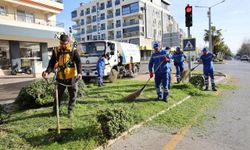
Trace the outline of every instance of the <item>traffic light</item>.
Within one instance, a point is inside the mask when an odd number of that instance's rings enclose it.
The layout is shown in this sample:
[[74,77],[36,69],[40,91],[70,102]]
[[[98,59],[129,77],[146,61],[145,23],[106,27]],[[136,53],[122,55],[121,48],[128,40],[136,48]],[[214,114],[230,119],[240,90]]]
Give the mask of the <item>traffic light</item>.
[[186,27],[191,27],[192,25],[192,6],[191,6],[188,4],[185,9],[185,13],[186,23]]

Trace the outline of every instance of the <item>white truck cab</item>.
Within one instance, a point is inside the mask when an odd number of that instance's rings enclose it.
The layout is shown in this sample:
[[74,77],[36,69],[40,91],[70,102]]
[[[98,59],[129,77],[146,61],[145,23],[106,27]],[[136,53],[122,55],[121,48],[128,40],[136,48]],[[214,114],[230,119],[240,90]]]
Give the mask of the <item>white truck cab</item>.
[[87,81],[91,79],[92,78],[96,78],[98,75],[96,68],[96,65],[99,58],[108,53],[110,54],[109,60],[108,58],[105,63],[104,76],[107,77],[111,75],[111,73],[112,69],[118,72],[119,76],[132,76],[136,75],[139,71],[140,61],[140,51],[138,46],[134,44],[111,41],[103,40],[101,41],[94,41],[82,43],[78,45],[78,50],[81,56],[82,67],[83,71],[83,79],[87,80]]

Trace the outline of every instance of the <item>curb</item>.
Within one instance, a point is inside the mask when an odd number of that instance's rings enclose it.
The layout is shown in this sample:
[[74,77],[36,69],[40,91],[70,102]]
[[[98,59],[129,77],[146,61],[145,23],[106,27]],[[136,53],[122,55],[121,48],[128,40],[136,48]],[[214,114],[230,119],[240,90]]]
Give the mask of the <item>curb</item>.
[[[165,112],[169,111],[175,107],[181,104],[187,100],[191,98],[191,97],[189,94],[188,96],[176,103],[166,109],[161,111],[154,115],[150,117],[145,121],[135,125],[129,129],[127,129],[129,130],[123,133],[118,137],[112,140],[109,140],[108,144],[107,144],[106,148],[111,146],[115,143],[122,138],[126,136],[133,131],[140,128],[146,123],[152,120],[160,115],[164,114]],[[100,146],[94,149],[95,150],[102,150],[106,149],[102,146]]]
[[[108,147],[112,146],[114,144],[119,140],[122,138],[123,138],[133,131],[140,128],[146,123],[153,120],[155,118],[169,111],[179,105],[191,98],[191,97],[189,94],[188,96],[174,104],[166,109],[161,111],[154,115],[150,117],[146,120],[145,121],[135,125],[129,129],[127,129],[129,130],[123,133],[118,137],[114,139],[110,140],[109,141],[107,145],[105,147],[101,146],[98,147],[93,150],[104,150]],[[215,80],[216,84],[218,82],[220,82],[228,78],[228,77],[226,74],[225,76],[218,78],[220,79]]]

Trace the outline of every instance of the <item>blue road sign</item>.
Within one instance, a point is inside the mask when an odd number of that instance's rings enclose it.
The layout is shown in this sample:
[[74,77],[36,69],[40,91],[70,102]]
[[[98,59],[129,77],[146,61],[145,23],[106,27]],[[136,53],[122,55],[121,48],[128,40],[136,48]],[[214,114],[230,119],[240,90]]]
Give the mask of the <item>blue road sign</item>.
[[188,39],[183,39],[183,51],[195,51],[196,49],[196,39],[194,38],[190,38]]

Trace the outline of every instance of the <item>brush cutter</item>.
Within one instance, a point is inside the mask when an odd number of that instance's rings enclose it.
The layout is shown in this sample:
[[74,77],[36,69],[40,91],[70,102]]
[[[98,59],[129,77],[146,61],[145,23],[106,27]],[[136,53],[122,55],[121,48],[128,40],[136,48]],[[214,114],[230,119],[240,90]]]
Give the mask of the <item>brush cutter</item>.
[[[141,89],[137,90],[134,92],[130,94],[126,97],[123,99],[127,100],[131,100],[130,101],[134,100],[138,97],[140,96],[140,95],[148,84],[151,79],[152,78],[149,78],[146,83],[145,83]],[[156,70],[153,71],[156,72],[157,72],[160,67],[164,61],[165,60],[163,60],[156,69]]]
[[181,75],[181,77],[182,81],[186,80],[188,77],[190,72],[194,71],[200,64],[201,63],[198,64],[190,70],[184,70]]
[[[57,131],[57,134],[60,134],[62,130],[63,131],[73,131],[73,129],[71,128],[61,128],[60,125],[60,118],[59,109],[59,105],[58,90],[58,84],[59,84],[66,87],[71,87],[75,85],[78,81],[79,79],[76,80],[74,84],[70,85],[67,85],[56,81],[57,72],[58,72],[56,68],[55,73],[55,74],[53,78],[53,83],[55,84],[55,88],[56,102],[56,111],[57,123],[57,127],[55,128],[49,128],[48,130],[49,132],[56,131]],[[48,84],[48,80],[46,78],[46,80]]]

